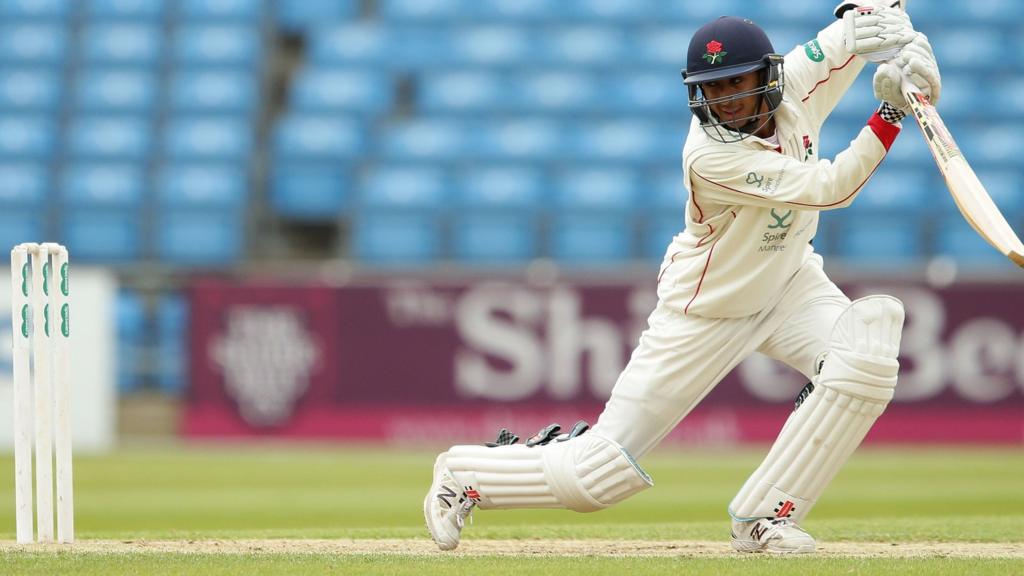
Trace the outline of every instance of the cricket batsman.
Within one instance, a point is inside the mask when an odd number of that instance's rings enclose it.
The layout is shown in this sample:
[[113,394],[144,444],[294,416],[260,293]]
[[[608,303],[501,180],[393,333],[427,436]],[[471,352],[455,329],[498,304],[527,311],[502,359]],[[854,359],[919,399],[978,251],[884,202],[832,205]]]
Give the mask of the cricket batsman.
[[[816,540],[799,525],[893,397],[904,314],[900,300],[880,294],[851,301],[826,275],[812,244],[821,211],[847,207],[880,165],[899,132],[907,106],[899,86],[904,75],[935,102],[940,96],[940,78],[930,44],[900,9],[846,1],[835,9],[838,20],[784,56],[777,54],[764,31],[748,18],[722,17],[703,26],[691,37],[683,76],[693,117],[682,156],[683,180],[689,192],[684,228],[669,245],[658,276],[658,304],[595,426],[559,435],[551,428],[522,445],[505,435],[492,445],[456,445],[438,456],[423,511],[432,539],[445,551],[457,547],[466,516],[474,509],[565,508],[586,513],[607,508],[654,484],[637,461],[656,445],[744,358],[756,351],[790,365],[811,380],[763,462],[746,481],[728,507],[733,548],[742,552],[813,553]],[[876,63],[873,92],[882,103],[851,143],[832,160],[819,159],[819,129],[868,60]]]

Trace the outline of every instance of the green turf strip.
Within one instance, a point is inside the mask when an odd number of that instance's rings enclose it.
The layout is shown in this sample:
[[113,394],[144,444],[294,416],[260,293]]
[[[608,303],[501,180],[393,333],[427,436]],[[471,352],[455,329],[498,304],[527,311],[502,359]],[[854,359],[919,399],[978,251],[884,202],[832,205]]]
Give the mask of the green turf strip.
[[454,574],[485,574],[493,576],[535,574],[598,576],[680,575],[684,574],[707,575],[736,574],[746,576],[772,575],[817,576],[824,574],[858,574],[911,576],[1012,575],[1021,573],[1024,563],[1013,560],[929,558],[925,559],[783,558],[760,556],[714,559],[674,558],[616,558],[594,557],[554,558],[500,557],[460,557],[456,558],[359,555],[353,556],[323,555],[285,555],[135,554],[131,555],[10,553],[0,556],[6,574],[27,575],[75,574],[79,576],[114,576],[124,574],[201,575],[236,575],[269,574],[277,575],[356,574],[427,576],[450,576]]

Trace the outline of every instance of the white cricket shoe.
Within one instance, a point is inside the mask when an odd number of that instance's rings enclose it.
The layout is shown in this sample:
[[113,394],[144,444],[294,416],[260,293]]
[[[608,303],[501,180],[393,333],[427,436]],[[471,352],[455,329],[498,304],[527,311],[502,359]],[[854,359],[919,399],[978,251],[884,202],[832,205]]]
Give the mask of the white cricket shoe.
[[452,550],[458,546],[465,519],[471,512],[476,503],[465,495],[464,490],[454,478],[445,463],[446,454],[440,454],[437,459],[434,466],[433,482],[424,501],[424,515],[427,527],[433,540],[441,550]]
[[773,519],[768,517],[754,521],[740,522],[733,520],[732,525],[732,546],[735,550],[743,552],[764,552],[786,554],[796,554],[813,553],[815,549],[815,540],[792,520],[788,518]]

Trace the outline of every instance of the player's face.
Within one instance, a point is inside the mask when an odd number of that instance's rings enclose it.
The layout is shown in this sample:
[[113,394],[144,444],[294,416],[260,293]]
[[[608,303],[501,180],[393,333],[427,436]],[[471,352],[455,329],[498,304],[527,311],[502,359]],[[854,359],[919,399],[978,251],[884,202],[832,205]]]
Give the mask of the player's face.
[[[731,128],[738,129],[749,121],[749,117],[758,113],[759,97],[754,94],[746,97],[734,100],[730,100],[712,105],[711,108],[717,118]],[[760,87],[760,72],[756,71],[738,76],[704,83],[700,84],[706,100],[712,100],[754,90]]]

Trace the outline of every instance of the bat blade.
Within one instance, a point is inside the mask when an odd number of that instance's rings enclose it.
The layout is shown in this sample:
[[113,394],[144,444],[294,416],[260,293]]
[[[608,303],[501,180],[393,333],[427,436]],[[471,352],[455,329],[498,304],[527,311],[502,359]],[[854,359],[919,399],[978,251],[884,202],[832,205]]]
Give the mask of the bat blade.
[[1024,268],[1024,245],[1008,223],[967,161],[935,108],[924,95],[905,79],[903,89],[904,93],[931,152],[953,198],[962,215],[977,233],[991,245],[1020,267]]

